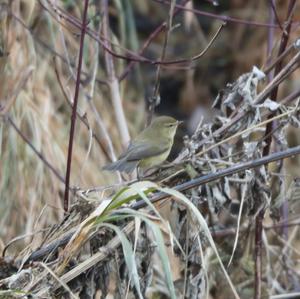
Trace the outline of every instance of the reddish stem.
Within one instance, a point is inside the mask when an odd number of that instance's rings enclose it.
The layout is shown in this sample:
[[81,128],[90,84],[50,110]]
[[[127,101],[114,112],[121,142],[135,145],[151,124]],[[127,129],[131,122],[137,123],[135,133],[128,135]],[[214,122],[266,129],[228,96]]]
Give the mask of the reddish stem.
[[[279,57],[285,50],[286,49],[289,38],[291,28],[292,20],[292,16],[296,2],[296,0],[290,0],[287,14],[285,30],[282,33],[281,40],[277,56]],[[269,152],[272,139],[272,136],[268,133],[272,130],[273,122],[267,123],[265,135],[269,137],[266,138],[266,145],[263,150],[263,155],[267,155]],[[272,91],[270,95],[270,97],[273,101],[277,101],[278,86],[276,86]],[[274,72],[274,76],[276,76],[281,70],[283,61],[281,60],[276,64]],[[268,117],[271,118],[275,116],[272,114]]]
[[[265,208],[263,207],[256,217],[255,242],[255,290],[254,299],[260,299],[262,294],[261,293],[262,263],[262,243],[263,221],[265,212]],[[283,28],[285,29],[282,33],[280,45],[278,51],[277,57],[279,57],[286,49],[290,33],[294,8],[295,8],[296,0],[290,0],[289,2],[286,20],[286,26]],[[266,145],[263,149],[263,157],[267,156],[269,153],[272,140],[272,131],[274,126],[274,122],[271,122],[266,125],[265,137]],[[270,96],[273,101],[277,101],[278,88],[279,84],[271,91]],[[274,71],[274,77],[282,70],[282,60],[276,64]],[[272,112],[267,119],[269,119],[275,116]]]
[[89,0],[85,0],[84,7],[83,18],[81,30],[79,57],[77,72],[77,76],[76,80],[75,91],[73,106],[71,120],[71,124],[69,140],[68,153],[67,163],[66,176],[65,190],[64,197],[64,210],[66,214],[69,209],[69,190],[70,180],[71,168],[72,156],[73,144],[75,128],[76,120],[76,116],[78,100],[80,85],[80,78],[82,65],[84,40],[85,35],[87,26],[87,16],[88,4]]

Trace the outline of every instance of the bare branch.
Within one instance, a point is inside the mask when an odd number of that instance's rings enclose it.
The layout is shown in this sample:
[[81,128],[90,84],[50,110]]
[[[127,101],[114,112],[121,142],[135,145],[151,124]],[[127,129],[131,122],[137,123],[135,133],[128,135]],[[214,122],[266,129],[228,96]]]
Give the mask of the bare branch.
[[71,170],[72,154],[74,135],[75,131],[76,117],[78,100],[80,87],[80,80],[82,64],[83,56],[84,39],[87,25],[86,23],[87,17],[87,13],[89,0],[85,0],[84,6],[83,19],[83,24],[81,30],[79,56],[77,72],[75,91],[73,106],[71,120],[71,124],[69,141],[68,152],[67,163],[66,176],[66,180],[64,198],[64,210],[66,214],[69,209],[69,190]]

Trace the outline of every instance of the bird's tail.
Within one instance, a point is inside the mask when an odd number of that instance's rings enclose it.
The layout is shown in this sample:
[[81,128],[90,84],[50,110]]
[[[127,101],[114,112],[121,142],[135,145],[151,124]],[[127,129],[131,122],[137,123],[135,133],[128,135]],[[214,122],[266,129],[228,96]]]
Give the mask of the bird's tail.
[[119,171],[123,172],[130,173],[137,167],[139,161],[126,161],[126,159],[121,159],[107,165],[103,167],[104,170],[115,171]]

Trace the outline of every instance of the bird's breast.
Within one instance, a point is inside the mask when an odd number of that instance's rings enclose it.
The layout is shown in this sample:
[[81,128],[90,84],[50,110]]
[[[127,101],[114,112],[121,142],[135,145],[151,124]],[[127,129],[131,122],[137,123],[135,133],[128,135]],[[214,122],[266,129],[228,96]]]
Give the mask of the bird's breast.
[[166,160],[169,155],[171,148],[170,149],[166,151],[161,154],[152,157],[146,158],[141,160],[139,164],[139,167],[143,169],[147,169],[155,166],[160,164]]

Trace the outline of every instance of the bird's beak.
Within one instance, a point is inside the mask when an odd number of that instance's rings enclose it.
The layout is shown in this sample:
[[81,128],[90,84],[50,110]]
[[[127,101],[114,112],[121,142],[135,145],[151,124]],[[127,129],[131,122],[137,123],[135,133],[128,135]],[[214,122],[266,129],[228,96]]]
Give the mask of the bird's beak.
[[184,121],[177,121],[177,125],[180,125],[184,123]]

